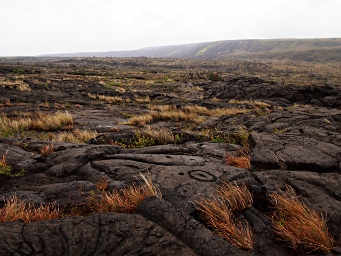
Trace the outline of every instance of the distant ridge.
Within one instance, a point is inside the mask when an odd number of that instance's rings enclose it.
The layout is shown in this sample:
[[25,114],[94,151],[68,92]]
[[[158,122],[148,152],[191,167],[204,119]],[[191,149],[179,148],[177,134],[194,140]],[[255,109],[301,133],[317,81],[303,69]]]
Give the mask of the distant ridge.
[[165,58],[191,58],[214,59],[228,58],[257,59],[290,59],[308,61],[341,61],[341,38],[329,38],[325,39],[268,39],[236,40],[230,40],[209,42],[179,45],[167,46],[151,47],[128,51],[91,52],[76,53],[54,54],[42,55],[45,57],[142,57]]

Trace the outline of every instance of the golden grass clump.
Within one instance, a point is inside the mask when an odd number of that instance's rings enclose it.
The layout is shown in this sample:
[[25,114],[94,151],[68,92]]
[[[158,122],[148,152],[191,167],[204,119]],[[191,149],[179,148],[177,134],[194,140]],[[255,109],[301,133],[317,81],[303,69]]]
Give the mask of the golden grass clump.
[[233,104],[250,105],[250,106],[259,107],[270,107],[271,105],[267,103],[261,101],[253,100],[240,100],[232,99],[227,103]]
[[143,126],[150,123],[160,121],[187,121],[196,123],[200,123],[204,121],[204,118],[192,113],[186,113],[182,111],[178,110],[173,110],[169,111],[165,111],[161,112],[156,111],[152,111],[146,114],[142,115],[135,116],[131,118],[128,120],[128,124],[140,126]]
[[145,128],[142,131],[143,134],[148,136],[152,138],[161,144],[174,143],[176,142],[176,138],[169,129],[165,128],[154,129],[149,126]]
[[227,165],[236,167],[248,169],[252,167],[251,166],[250,157],[246,155],[238,156],[233,156],[229,154],[227,154],[226,157],[226,163]]
[[11,176],[12,174],[12,170],[11,166],[8,165],[6,159],[7,151],[6,154],[3,154],[0,160],[0,174],[6,175],[7,176]]
[[230,108],[217,108],[219,109],[214,109],[211,111],[211,115],[219,117],[225,115],[233,115],[242,114],[250,112],[248,109]]
[[30,86],[21,79],[16,79],[13,81],[9,80],[5,78],[0,78],[0,87],[15,88],[17,90],[22,91],[26,91],[30,92],[32,90]]
[[177,121],[188,121],[196,123],[200,123],[205,120],[204,119],[194,113],[187,113],[183,111],[179,110],[170,110],[172,111],[156,112],[151,112],[151,114],[153,118],[153,120],[158,121],[166,121],[170,120]]
[[52,138],[52,141],[57,142],[79,143],[84,143],[88,141],[93,138],[97,137],[98,135],[99,134],[95,131],[87,130],[80,130],[76,129],[75,131],[69,132],[63,132],[59,133]]
[[140,126],[143,126],[150,123],[158,121],[185,121],[192,122],[198,124],[202,123],[209,116],[213,116],[232,115],[249,112],[250,110],[245,109],[229,108],[208,109],[205,107],[199,106],[197,105],[187,106],[180,108],[170,105],[149,105],[150,112],[143,115],[134,116],[128,120],[128,124]]
[[328,253],[333,247],[333,239],[328,230],[325,218],[318,212],[310,208],[298,199],[292,187],[288,186],[287,185],[286,190],[283,194],[274,193],[270,195],[271,201],[273,202],[275,211],[274,212],[272,220],[274,230],[282,239],[288,241],[294,249],[301,247],[311,252],[319,251],[323,253]]
[[60,129],[68,129],[72,128],[73,124],[73,120],[72,115],[67,112],[57,112],[54,114],[45,114],[39,113],[34,117],[27,116],[20,118],[13,119],[9,118],[5,115],[0,115],[0,133],[5,135],[14,134],[26,130],[54,131]]
[[89,205],[92,210],[96,212],[102,212],[100,213],[110,212],[133,213],[136,209],[139,203],[145,199],[149,197],[154,197],[162,198],[161,193],[157,186],[153,185],[150,176],[145,177],[142,173],[140,176],[144,184],[142,185],[132,185],[119,191],[109,192],[103,192],[101,198],[99,199],[91,196],[89,199]]
[[4,207],[0,209],[0,222],[13,222],[19,220],[21,220],[27,223],[36,221],[49,220],[63,217],[59,208],[55,203],[51,203],[46,205],[42,205],[36,208],[30,203],[26,203],[15,196],[13,196],[6,200]]
[[176,107],[172,105],[151,105],[149,106],[150,110],[161,111],[161,112],[164,111],[171,111],[176,109]]
[[102,101],[109,103],[113,103],[111,104],[118,103],[118,104],[121,103],[126,102],[126,100],[121,97],[117,96],[112,96],[100,95],[88,93],[88,96],[90,99]]
[[210,115],[210,110],[205,107],[204,107],[197,105],[192,105],[188,106],[183,107],[184,111],[198,114],[205,115]]
[[197,208],[201,213],[209,225],[214,229],[217,234],[225,239],[235,246],[246,249],[253,249],[253,233],[251,228],[246,221],[239,221],[233,216],[233,211],[237,210],[240,211],[252,206],[252,197],[246,186],[238,186],[225,183],[219,187],[217,195],[212,199],[207,199],[196,202]]
[[73,127],[73,118],[71,114],[67,112],[57,112],[54,114],[46,114],[38,113],[37,118],[33,119],[31,119],[31,123],[29,129],[35,130],[50,131],[67,128],[69,129]]
[[144,114],[142,115],[134,116],[128,120],[127,124],[139,126],[143,126],[147,124],[152,123],[153,119],[153,116],[150,114]]
[[99,180],[96,184],[96,189],[99,191],[104,191],[108,189],[109,183],[107,179],[103,178]]
[[214,116],[219,117],[225,115],[233,115],[250,112],[251,111],[246,109],[232,108],[222,108],[212,109],[208,109],[205,107],[200,106],[196,105],[190,105],[192,106],[188,106],[184,107],[184,111],[201,115]]
[[220,186],[218,187],[217,191],[220,198],[221,198],[227,202],[229,207],[232,211],[241,211],[248,208],[252,207],[253,201],[252,195],[248,189],[245,185],[235,185],[225,182]]
[[8,164],[6,159],[7,155],[8,152],[6,150],[6,153],[2,155],[1,159],[0,160],[0,174],[3,175],[10,177],[16,177],[23,176],[25,172],[26,171],[22,169],[21,171],[14,173],[12,167]]
[[228,208],[225,203],[220,200],[205,200],[198,203],[198,208],[201,212],[205,214],[205,218],[209,225],[213,227],[215,231],[219,235],[231,243],[235,246],[246,249],[253,249],[253,234],[251,229],[247,222],[239,222],[235,221],[232,212]]
[[54,152],[54,146],[53,144],[49,144],[44,146],[40,149],[40,154],[43,156],[47,156]]
[[148,96],[144,97],[136,97],[134,100],[135,102],[143,104],[144,103],[150,103],[151,101],[150,97]]
[[1,115],[0,118],[0,132],[5,135],[14,133],[29,129],[32,121],[30,118],[12,119],[9,118],[5,115]]

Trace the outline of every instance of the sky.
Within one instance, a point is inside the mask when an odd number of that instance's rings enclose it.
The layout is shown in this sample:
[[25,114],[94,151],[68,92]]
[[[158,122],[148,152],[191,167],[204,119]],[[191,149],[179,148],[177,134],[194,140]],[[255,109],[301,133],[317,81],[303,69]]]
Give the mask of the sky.
[[341,37],[341,0],[209,0],[76,0],[0,0],[0,56],[32,56],[41,54],[98,51],[129,50],[153,46],[182,44],[223,40],[244,39],[299,38]]

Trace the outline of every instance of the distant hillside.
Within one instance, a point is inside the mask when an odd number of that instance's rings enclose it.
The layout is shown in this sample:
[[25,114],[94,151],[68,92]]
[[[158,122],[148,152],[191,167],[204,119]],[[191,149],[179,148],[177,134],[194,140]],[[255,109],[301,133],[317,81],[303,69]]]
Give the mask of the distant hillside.
[[145,57],[168,58],[196,58],[211,59],[232,58],[271,59],[286,59],[308,61],[341,61],[341,38],[335,38],[331,39],[282,39],[260,40],[234,40],[211,42],[170,46],[165,46],[145,48],[131,51],[94,52],[64,54],[44,55],[55,57],[89,57],[93,56],[98,57]]

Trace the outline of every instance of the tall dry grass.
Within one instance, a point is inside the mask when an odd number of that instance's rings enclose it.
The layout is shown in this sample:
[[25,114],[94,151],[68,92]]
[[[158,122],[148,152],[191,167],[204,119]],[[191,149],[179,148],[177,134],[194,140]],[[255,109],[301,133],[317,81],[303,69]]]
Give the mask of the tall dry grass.
[[142,115],[135,116],[131,118],[128,120],[128,124],[140,126],[145,126],[146,124],[150,124],[154,122],[161,121],[175,121],[177,122],[182,121],[186,121],[195,123],[199,124],[205,120],[203,117],[199,116],[194,113],[187,113],[183,111],[179,110],[173,110],[169,111],[165,111],[161,112],[156,111],[152,111],[146,114]]
[[252,207],[253,202],[253,198],[252,195],[248,189],[245,185],[239,185],[233,184],[226,182],[223,183],[223,184],[219,186],[217,190],[219,197],[227,202],[229,207],[232,211],[241,211],[246,209]]
[[211,199],[205,199],[196,202],[196,206],[209,226],[211,226],[217,234],[225,239],[235,246],[246,249],[252,249],[254,243],[252,230],[249,224],[245,221],[240,221],[234,216],[233,211],[240,211],[252,206],[252,196],[246,186],[240,186],[224,183],[223,185],[218,187],[217,195]]
[[52,136],[51,140],[54,142],[59,142],[78,143],[85,143],[91,139],[97,137],[98,135],[99,134],[95,131],[87,130],[83,130],[75,129],[74,131],[68,132],[62,132]]
[[199,115],[214,116],[219,117],[225,115],[236,115],[238,114],[250,112],[251,111],[247,109],[231,108],[224,108],[208,109],[205,107],[200,106],[196,105],[192,105],[190,106],[185,106],[184,109],[185,112],[194,113],[198,114]]
[[54,151],[54,146],[53,144],[49,144],[44,146],[40,149],[40,154],[43,156],[47,156],[53,153]]
[[100,198],[95,197],[91,196],[89,199],[89,206],[93,211],[102,213],[109,212],[134,213],[139,203],[145,199],[149,197],[154,197],[162,198],[162,195],[158,187],[153,184],[150,176],[146,176],[141,174],[140,177],[143,182],[143,185],[132,185],[126,188],[124,188],[118,191],[111,192],[103,192]]
[[114,96],[100,95],[88,93],[88,96],[90,99],[97,100],[105,102],[114,104],[118,104],[123,103],[128,101],[126,100],[131,101],[123,98],[119,96]]
[[63,217],[59,208],[55,203],[51,203],[46,205],[41,205],[38,207],[34,207],[31,203],[26,203],[15,196],[13,196],[5,201],[4,207],[0,209],[0,222],[12,222],[20,220],[24,221],[26,223],[37,221],[48,220],[59,218]]
[[233,104],[248,105],[256,107],[271,107],[271,105],[262,101],[252,100],[240,100],[232,99],[227,103]]
[[73,118],[71,114],[67,112],[57,112],[53,114],[48,114],[38,113],[36,117],[37,118],[31,119],[30,125],[29,129],[35,130],[48,131],[52,131],[62,129],[71,129],[73,126]]
[[4,154],[3,154],[0,160],[0,174],[8,176],[11,176],[12,174],[12,169],[10,165],[9,166],[6,159],[7,153],[7,152]]
[[35,115],[18,118],[9,118],[5,115],[0,115],[0,133],[5,134],[13,134],[18,133],[25,130],[52,131],[63,129],[69,129],[73,127],[73,119],[71,114],[67,112],[57,112],[53,114],[36,113]]
[[152,138],[156,141],[161,144],[175,143],[176,141],[176,136],[174,136],[170,130],[166,128],[163,128],[155,129],[149,126],[142,130],[142,134],[146,135]]
[[138,115],[133,117],[128,120],[128,124],[140,126],[144,126],[144,125],[159,121],[183,121],[192,122],[196,124],[202,123],[206,118],[210,116],[214,116],[218,117],[224,115],[233,115],[250,112],[246,109],[230,108],[226,108],[208,109],[204,107],[196,105],[187,106],[180,108],[170,105],[150,105],[150,112],[142,115]]
[[239,156],[235,156],[228,154],[226,156],[226,164],[230,166],[233,166],[241,168],[249,169],[251,168],[251,164],[250,157],[246,155]]
[[281,194],[277,193],[270,194],[270,198],[274,205],[274,212],[272,220],[273,227],[278,236],[284,240],[290,242],[291,246],[295,249],[299,247],[302,247],[310,252],[319,251],[323,253],[328,253],[333,247],[334,240],[328,230],[325,218],[323,215],[312,209],[299,200],[292,187],[287,186],[285,192]]

